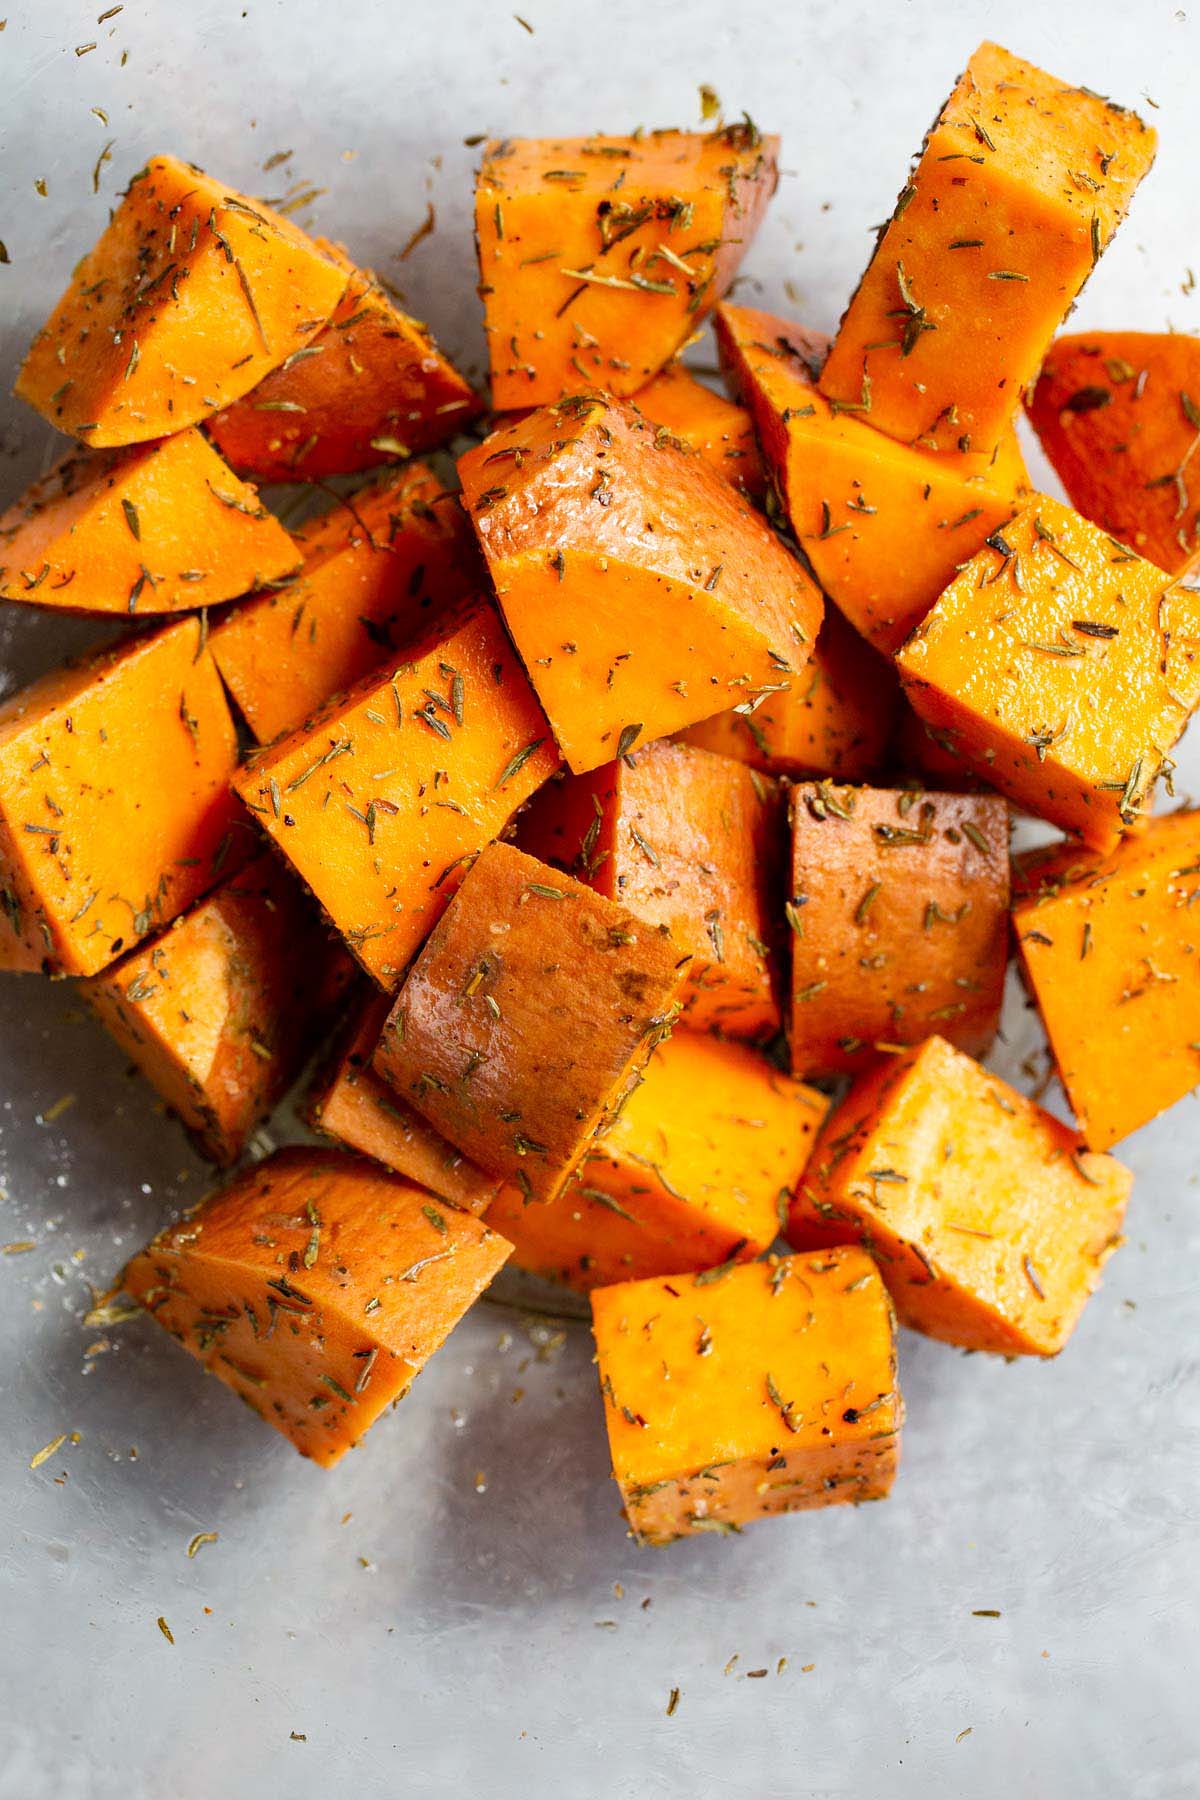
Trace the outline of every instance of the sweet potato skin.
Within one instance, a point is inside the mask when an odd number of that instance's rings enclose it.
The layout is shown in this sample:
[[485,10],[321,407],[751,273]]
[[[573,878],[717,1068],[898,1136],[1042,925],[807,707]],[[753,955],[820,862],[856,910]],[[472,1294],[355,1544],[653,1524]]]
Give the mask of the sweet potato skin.
[[126,1268],[122,1284],[179,1343],[308,1458],[329,1468],[354,1446],[377,1417],[400,1397],[504,1261],[510,1246],[470,1214],[433,1204],[427,1192],[345,1152],[294,1146],[249,1169],[148,1245]]
[[894,1326],[888,1298],[870,1257],[857,1248],[842,1248],[691,1276],[623,1283],[593,1291],[593,1327],[613,1468],[633,1534],[643,1543],[664,1544],[693,1533],[735,1531],[756,1518],[832,1504],[884,1498],[896,1474],[903,1406],[897,1383]]
[[481,853],[416,959],[396,999],[373,1063],[378,1073],[453,1145],[489,1172],[515,1180],[525,1198],[550,1201],[560,1191],[595,1136],[609,1124],[654,1047],[673,1023],[686,973],[688,956],[666,933],[509,845],[496,842]]

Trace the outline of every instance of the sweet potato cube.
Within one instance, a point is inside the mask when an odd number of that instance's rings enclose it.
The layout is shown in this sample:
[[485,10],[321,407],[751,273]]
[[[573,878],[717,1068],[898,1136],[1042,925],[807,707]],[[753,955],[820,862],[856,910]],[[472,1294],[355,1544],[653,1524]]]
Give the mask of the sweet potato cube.
[[0,520],[0,598],[81,613],[156,614],[197,608],[234,598],[261,584],[289,575],[299,564],[300,550],[276,519],[260,504],[255,490],[238,480],[197,430],[189,429],[155,443],[116,451],[80,452],[68,457],[10,507]]
[[692,1029],[751,1039],[769,1039],[781,1029],[781,944],[778,891],[782,884],[782,805],[777,787],[741,763],[684,745],[656,742],[601,769],[548,783],[518,821],[517,839],[523,849],[567,871],[646,921],[666,928],[692,955],[681,1023]]
[[623,1283],[598,1289],[592,1294],[593,1326],[613,1469],[633,1535],[646,1544],[663,1544],[699,1532],[729,1533],[760,1517],[844,1502],[884,1499],[896,1474],[903,1406],[897,1383],[894,1323],[886,1292],[870,1256],[852,1247],[689,1275]]
[[902,441],[918,441],[935,450],[991,451],[1014,414],[1052,337],[1126,212],[1136,186],[1153,161],[1157,136],[1136,115],[1083,88],[1068,86],[992,42],[981,44],[935,123],[843,319],[820,381],[823,392],[833,400],[859,408],[875,427]]
[[237,779],[236,789],[306,882],[369,973],[384,987],[393,988],[457,886],[464,862],[502,830],[513,813],[558,765],[548,726],[492,606],[481,600],[443,615],[407,652],[406,662],[385,664],[305,726],[262,753]]
[[1178,333],[1098,332],[1058,337],[1046,355],[1028,403],[1029,416],[1047,456],[1079,512],[1171,574],[1180,576],[1194,569],[1200,556],[1200,474],[1193,462],[1200,423],[1200,339]]
[[[264,481],[316,480],[405,458],[444,442],[481,410],[479,400],[438,348],[427,328],[395,303],[370,272],[350,266],[350,281],[328,324],[239,401],[215,415],[207,428],[232,465]],[[320,247],[345,263],[337,247],[318,240]]]
[[602,1139],[587,1151],[574,1179],[549,1205],[527,1205],[515,1184],[506,1184],[486,1214],[488,1222],[514,1244],[514,1264],[582,1291],[610,1283],[715,1266],[731,1259],[750,1260],[769,1249],[786,1217],[791,1193],[800,1177],[829,1103],[823,1094],[787,1077],[750,1047],[679,1030],[654,1052],[638,1085]]
[[420,633],[443,606],[484,588],[486,580],[471,527],[456,499],[424,463],[414,462],[354,495],[352,504],[336,504],[300,535],[305,562],[296,581],[244,604],[212,628],[210,643],[221,674],[257,740],[262,744],[298,727],[334,694],[346,690]]
[[89,976],[175,917],[210,887],[247,838],[228,788],[237,757],[234,726],[198,620],[189,617],[70,662],[0,703],[0,968]]
[[662,368],[687,341],[712,305],[728,289],[777,183],[779,142],[745,123],[704,134],[658,131],[627,137],[489,141],[476,184],[475,219],[494,405],[500,409],[546,404],[583,384],[628,396]]
[[329,317],[347,284],[347,271],[288,220],[173,157],[159,155],[135,175],[103,235],[75,269],[72,281],[33,343],[16,382],[16,392],[60,429],[95,446],[122,445],[157,438],[201,421],[248,391],[312,337]]
[[1200,990],[1196,987],[1200,931],[1194,904],[1200,896],[1200,813],[1188,811],[1151,821],[1144,832],[1127,838],[1107,857],[1077,850],[1057,854],[1051,865],[1037,858],[1022,880],[1033,890],[1015,900],[1013,919],[1023,970],[1042,1017],[1061,1077],[1084,1141],[1102,1151],[1172,1105],[1200,1083]]
[[505,843],[483,850],[415,961],[390,1013],[374,1063],[376,1070],[454,1146],[489,1172],[515,1180],[525,1198],[550,1201],[627,1098],[654,1046],[671,1028],[686,973],[687,955],[661,927],[649,926],[622,907]]
[[761,500],[766,492],[766,477],[750,413],[699,381],[681,362],[673,361],[636,393],[631,404],[678,448],[697,454],[722,477],[754,499]]
[[978,790],[987,784],[970,764],[963,760],[956,732],[931,726],[915,712],[907,699],[902,697],[890,748],[889,775],[895,786],[930,784],[940,790],[954,792]]
[[162,932],[81,985],[84,999],[188,1130],[201,1154],[223,1166],[237,1161],[254,1130],[291,1086],[328,1025],[353,977],[355,966],[343,947],[329,936],[303,888],[272,853],[254,859]]
[[999,797],[836,787],[822,783],[798,786],[792,796],[792,896],[787,909],[793,932],[790,1037],[793,1068],[803,1074],[855,1072],[875,1060],[881,1049],[938,1035],[979,1054],[989,1046],[999,1023],[1006,965],[1009,870],[1007,806]]
[[510,1246],[470,1214],[434,1203],[427,1192],[359,1158],[337,1151],[294,1146],[251,1168],[151,1242],[125,1269],[123,1285],[178,1342],[305,1455],[326,1468],[337,1462],[409,1385],[506,1259]]
[[1012,513],[1014,495],[1029,485],[1013,427],[1007,427],[994,455],[932,452],[917,445],[901,444],[873,428],[860,413],[831,404],[816,385],[830,342],[825,336],[759,311],[722,305],[714,320],[722,362],[731,385],[753,414],[765,458],[793,530],[823,588],[859,632],[886,654],[894,651],[926,613],[957,570]]
[[900,653],[897,662],[912,706],[935,728],[951,733],[965,761],[1015,804],[1074,833],[1101,850],[1113,847],[1121,831],[1146,811],[1156,781],[1170,769],[1169,752],[1200,698],[1200,595],[1172,584],[1168,576],[1056,501],[1036,494],[962,571]]
[[1102,1266],[1118,1243],[1132,1175],[1113,1158],[1088,1152],[1074,1132],[940,1038],[932,1038],[863,1076],[826,1122],[796,1197],[786,1235],[794,1246],[805,1249],[862,1241],[876,1257],[902,1322],[936,1338],[974,1350],[1053,1356],[1062,1348],[1099,1280]]
[[677,735],[677,741],[738,759],[765,774],[786,777],[831,776],[844,782],[862,779],[882,766],[900,699],[898,680],[891,663],[872,650],[838,612],[828,605],[807,667],[785,692],[765,694],[747,713],[734,708],[689,727]]
[[633,410],[597,395],[572,398],[497,431],[458,463],[464,492],[512,636],[571,769],[582,773],[634,747],[796,679],[806,662],[821,620],[821,594],[756,510],[698,458],[678,451]]
[[481,1214],[496,1194],[497,1182],[456,1151],[379,1077],[370,1065],[391,1004],[385,995],[373,995],[359,1012],[332,1065],[320,1073],[309,1100],[307,1117],[314,1128],[466,1210]]

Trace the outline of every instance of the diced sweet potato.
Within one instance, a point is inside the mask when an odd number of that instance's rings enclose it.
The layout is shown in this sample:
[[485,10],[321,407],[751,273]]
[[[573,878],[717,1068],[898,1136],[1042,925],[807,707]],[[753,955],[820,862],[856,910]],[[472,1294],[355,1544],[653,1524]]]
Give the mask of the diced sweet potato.
[[962,571],[897,657],[912,706],[934,727],[952,733],[965,761],[1016,804],[1105,850],[1146,809],[1157,779],[1170,769],[1169,752],[1200,697],[1200,595],[1173,584],[1165,574],[1056,501],[1036,494]]
[[370,1065],[391,1004],[386,996],[375,995],[362,1007],[333,1064],[319,1076],[309,1100],[308,1117],[312,1126],[470,1212],[482,1213],[496,1194],[497,1182],[456,1151],[376,1074]]
[[1029,418],[1071,501],[1082,514],[1168,572],[1180,576],[1193,569],[1200,558],[1200,470],[1192,465],[1200,426],[1200,339],[1179,333],[1101,332],[1059,337],[1050,348],[1028,402]]
[[784,692],[766,694],[747,712],[732,709],[686,728],[676,740],[735,758],[766,774],[792,777],[829,776],[845,781],[865,778],[882,766],[900,699],[898,679],[891,664],[873,650],[833,607],[827,605],[808,665]]
[[305,562],[295,583],[246,603],[213,627],[209,642],[223,678],[260,744],[298,727],[334,694],[346,690],[420,633],[445,604],[483,590],[486,581],[473,532],[457,500],[426,465],[416,461],[330,509],[300,535]]
[[1033,859],[1021,882],[1034,890],[1015,900],[1013,920],[1023,968],[1045,1026],[1064,1086],[1085,1142],[1103,1151],[1174,1103],[1200,1083],[1200,997],[1197,980],[1200,928],[1193,924],[1195,903],[1200,897],[1200,813],[1182,812],[1151,821],[1144,832],[1127,838],[1108,856],[1074,850]]
[[536,796],[518,823],[517,841],[528,852],[567,871],[649,923],[660,925],[693,954],[681,1023],[692,1029],[751,1039],[769,1039],[782,1028],[779,892],[782,885],[782,804],[775,784],[739,762],[685,745],[657,742],[591,773],[552,781]]
[[234,726],[198,620],[188,617],[65,665],[0,703],[0,968],[89,976],[179,914],[235,864],[235,836],[246,842],[228,786],[237,758]]
[[399,1398],[503,1263],[511,1247],[476,1218],[455,1208],[440,1209],[426,1191],[342,1151],[298,1147],[282,1150],[243,1174],[141,1250],[124,1271],[123,1286],[192,1354],[305,1456],[328,1468],[358,1442],[373,1422]]
[[1099,1279],[1102,1266],[1118,1242],[1132,1175],[1112,1158],[1088,1152],[1070,1129],[938,1037],[865,1074],[826,1122],[795,1200],[786,1236],[800,1249],[862,1241],[875,1255],[903,1324],[968,1349],[1049,1356],[1061,1350]]
[[71,283],[36,338],[18,377],[15,391],[60,429],[95,446],[122,445],[157,438],[201,421],[248,391],[312,337],[328,319],[347,284],[347,271],[288,220],[174,157],[158,156],[135,175],[103,235],[75,269]]
[[892,784],[899,786],[930,784],[944,791],[956,792],[977,790],[986,783],[960,753],[957,734],[952,730],[930,726],[902,697],[891,743],[888,765]]
[[482,852],[411,968],[388,1019],[373,1065],[449,1142],[489,1172],[515,1180],[525,1198],[549,1201],[558,1193],[590,1145],[618,1113],[651,1052],[673,1023],[689,959],[664,929],[647,925],[613,902],[508,845],[497,843]]
[[548,726],[491,605],[477,601],[442,615],[408,651],[405,663],[384,665],[298,731],[262,753],[235,782],[237,791],[316,895],[363,965],[381,985],[392,989],[455,890],[465,861],[500,832],[516,809],[558,766]]
[[353,977],[354,964],[344,949],[327,934],[305,892],[273,854],[258,857],[174,922],[168,930],[134,949],[110,968],[81,985],[84,999],[186,1127],[201,1154],[221,1165],[233,1164],[245,1149],[254,1128],[287,1092],[329,1024]]
[[494,404],[499,409],[545,404],[585,385],[625,395],[635,392],[676,354],[715,302],[727,291],[777,183],[778,138],[764,137],[748,122],[705,134],[659,131],[625,137],[491,141],[485,146],[476,188],[475,218]]
[[337,246],[318,241],[319,246],[349,269],[349,283],[328,324],[239,401],[214,416],[208,427],[222,453],[234,466],[264,481],[316,480],[405,458],[442,443],[481,410],[478,399],[440,350],[426,327],[401,309],[371,272],[354,268]]
[[487,1212],[487,1220],[514,1245],[514,1264],[582,1291],[604,1284],[715,1266],[730,1259],[750,1260],[766,1251],[775,1239],[829,1103],[823,1094],[785,1076],[751,1048],[679,1030],[656,1049],[636,1087],[603,1138],[587,1152],[574,1180],[548,1205],[527,1204],[515,1184],[505,1185]]
[[698,454],[722,477],[754,499],[762,500],[766,489],[766,476],[749,412],[702,383],[681,363],[674,360],[634,395],[632,404],[677,447]]
[[593,1327],[613,1468],[633,1535],[645,1543],[662,1544],[697,1532],[729,1533],[758,1518],[842,1502],[885,1498],[896,1474],[903,1406],[897,1383],[894,1324],[886,1292],[870,1256],[847,1248],[687,1276],[631,1282],[597,1289],[592,1295]]
[[825,782],[797,787],[792,795],[792,989],[789,1033],[793,1068],[802,1075],[853,1072],[874,1061],[881,1049],[939,1034],[963,1048],[982,1054],[998,1027],[1006,967],[1009,872],[1007,807],[998,797],[835,787]]
[[1083,88],[1073,88],[987,41],[979,47],[935,123],[843,319],[820,382],[827,397],[860,410],[878,430],[938,450],[991,451],[1010,422],[1058,326],[1126,212],[1136,186],[1153,161],[1157,135],[1134,114]]
[[860,632],[886,654],[894,651],[925,614],[965,560],[1012,514],[1015,494],[1029,486],[1015,431],[1008,425],[994,455],[935,453],[916,445],[902,444],[872,428],[863,415],[830,402],[815,385],[830,343],[824,336],[762,312],[726,305],[718,309],[715,322],[719,348],[728,379],[753,414],[765,458],[793,530],[824,590]]
[[459,461],[465,502],[475,524],[508,626],[571,769],[583,773],[648,739],[659,737],[800,676],[821,622],[822,596],[758,513],[697,457],[678,452],[632,409],[598,395],[580,395],[499,430]]
[[153,444],[108,452],[81,452],[68,457],[10,507],[0,520],[0,598],[81,613],[157,614],[193,609],[231,599],[291,573],[300,561],[300,550],[275,518],[261,504],[254,489],[239,481],[197,430],[189,429]]

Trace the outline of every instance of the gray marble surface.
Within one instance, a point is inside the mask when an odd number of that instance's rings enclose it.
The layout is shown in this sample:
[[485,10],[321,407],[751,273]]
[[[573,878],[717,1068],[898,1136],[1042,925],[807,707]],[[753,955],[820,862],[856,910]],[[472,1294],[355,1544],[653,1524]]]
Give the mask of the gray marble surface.
[[[1126,1246],[1067,1352],[1054,1365],[1005,1365],[906,1336],[901,1370],[910,1413],[902,1475],[886,1506],[812,1514],[651,1554],[626,1541],[608,1468],[586,1329],[547,1327],[484,1303],[462,1325],[397,1413],[331,1475],[304,1464],[147,1324],[85,1331],[81,1315],[133,1247],[205,1186],[205,1172],[65,986],[7,976],[0,985],[0,1241],[35,1239],[29,1253],[0,1258],[0,1800],[204,1800],[508,1796],[627,1800],[690,1796],[1001,1800],[1183,1800],[1200,1792],[1198,1544],[1200,1249],[1196,1102],[1187,1101],[1123,1148],[1138,1175]],[[786,178],[746,270],[743,297],[832,326],[926,123],[976,40],[992,34],[1064,75],[1136,104],[1160,103],[1161,160],[1080,307],[1084,323],[1196,328],[1200,297],[1183,289],[1199,259],[1197,29],[1184,7],[1154,3],[867,4],[521,0],[532,36],[504,2],[134,0],[100,26],[104,0],[13,0],[0,42],[0,238],[0,376],[6,389],[25,343],[125,180],[149,152],[172,148],[253,191],[271,152],[294,149],[287,173],[323,189],[309,216],[397,281],[453,353],[478,364],[482,346],[468,221],[474,132],[573,132],[695,120],[700,81],[784,136]],[[97,633],[14,610],[0,619],[0,688],[26,680]],[[12,402],[0,409],[0,487],[5,497],[52,458],[50,432]],[[1000,1065],[1015,1073],[1039,1034],[1014,993]],[[402,265],[395,257],[433,200],[438,228]],[[62,1431],[80,1435],[32,1473],[29,1458]],[[1196,742],[1181,773],[1200,792]],[[189,1561],[190,1538],[220,1534]]]

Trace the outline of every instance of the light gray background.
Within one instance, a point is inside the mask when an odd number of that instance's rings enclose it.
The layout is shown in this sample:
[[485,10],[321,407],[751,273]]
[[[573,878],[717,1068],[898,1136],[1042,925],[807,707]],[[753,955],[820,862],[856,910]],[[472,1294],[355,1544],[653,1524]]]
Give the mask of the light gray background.
[[[89,1296],[162,1219],[202,1191],[206,1175],[66,987],[6,976],[0,989],[0,1241],[35,1237],[36,1251],[0,1260],[0,1800],[178,1800],[489,1795],[634,1800],[671,1796],[1171,1800],[1200,1793],[1197,1698],[1198,1251],[1194,1101],[1125,1145],[1138,1176],[1127,1246],[1060,1362],[1009,1366],[906,1337],[901,1371],[910,1409],[903,1473],[888,1505],[820,1513],[651,1554],[626,1542],[610,1480],[586,1330],[540,1353],[518,1315],[480,1305],[392,1418],[332,1475],[304,1464],[145,1324],[103,1334],[80,1327]],[[742,297],[832,327],[927,122],[977,39],[992,34],[1059,73],[1152,111],[1165,136],[1158,165],[1080,307],[1085,323],[1196,329],[1200,299],[1180,287],[1200,258],[1197,30],[1183,9],[1155,0],[917,4],[518,0],[534,36],[502,1],[133,0],[101,27],[105,1],[13,0],[0,45],[0,232],[13,260],[0,270],[0,376],[7,388],[26,342],[130,173],[154,150],[173,149],[252,191],[282,192],[285,174],[326,189],[308,216],[400,284],[453,353],[477,363],[481,345],[469,224],[471,133],[576,133],[697,120],[698,82],[784,136],[785,179],[750,260]],[[0,684],[25,680],[97,633],[12,610],[0,619]],[[0,488],[6,497],[51,458],[51,433],[14,404],[0,411]],[[1012,1073],[1038,1036],[1014,995],[1001,1067]],[[438,229],[402,266],[394,258],[433,199]],[[31,1474],[29,1456],[61,1431],[82,1437]],[[184,1547],[202,1529],[221,1535],[190,1562]],[[115,139],[95,197],[90,172],[107,139]],[[292,148],[289,168],[261,176],[268,154]]]

